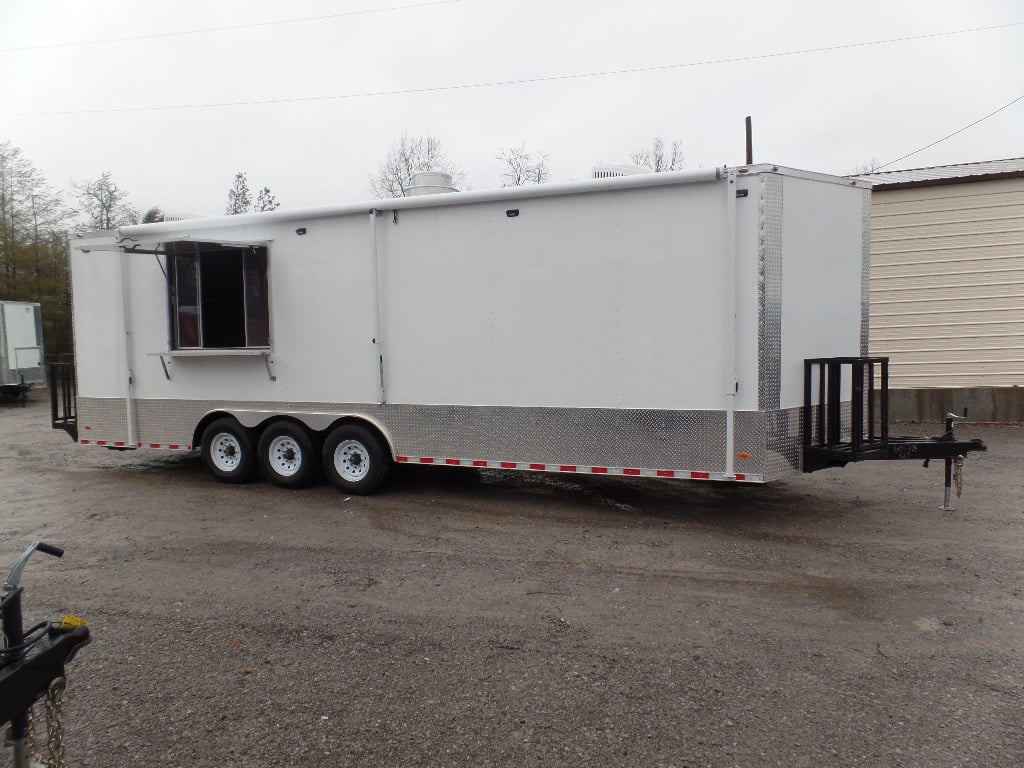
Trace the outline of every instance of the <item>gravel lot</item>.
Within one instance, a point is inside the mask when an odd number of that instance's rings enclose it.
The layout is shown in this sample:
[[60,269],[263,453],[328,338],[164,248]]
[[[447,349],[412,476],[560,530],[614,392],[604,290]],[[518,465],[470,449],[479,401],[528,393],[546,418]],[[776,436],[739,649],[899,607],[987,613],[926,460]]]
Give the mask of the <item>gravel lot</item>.
[[[1024,766],[1024,570],[1023,428],[963,426],[960,435],[985,439],[990,453],[970,456],[965,468],[965,491],[955,513],[941,513],[942,462],[925,471],[918,462],[871,463],[794,478],[763,487],[405,467],[379,497],[349,498],[324,485],[288,492],[260,482],[237,488],[214,483],[196,456],[149,451],[119,453],[73,445],[65,434],[50,431],[45,393],[35,393],[26,408],[0,403],[0,491],[4,500],[0,556],[8,564],[36,537],[68,548],[64,560],[36,556],[26,573],[26,614],[35,621],[72,612],[89,619],[95,641],[71,664],[67,714],[68,763],[74,766],[787,766]],[[939,433],[941,425],[910,426],[893,431]]]

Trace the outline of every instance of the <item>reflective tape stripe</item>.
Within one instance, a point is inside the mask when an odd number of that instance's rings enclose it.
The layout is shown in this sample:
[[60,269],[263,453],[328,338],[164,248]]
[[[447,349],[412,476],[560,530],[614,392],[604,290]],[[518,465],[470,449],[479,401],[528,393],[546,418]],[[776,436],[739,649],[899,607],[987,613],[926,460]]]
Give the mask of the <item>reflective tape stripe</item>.
[[556,472],[563,473],[582,473],[600,475],[657,478],[673,478],[722,481],[734,481],[758,483],[764,482],[763,475],[741,474],[737,473],[734,477],[728,477],[722,472],[658,469],[626,467],[587,466],[492,460],[422,457],[416,458],[400,455],[395,457],[397,462],[441,466],[459,466],[481,468]]
[[78,442],[83,445],[93,445],[101,447],[138,448],[142,448],[146,447],[154,449],[182,450],[189,451],[193,450],[193,445],[169,444],[165,445],[157,443],[148,443],[138,442],[131,446],[124,441],[94,440],[94,441],[83,439]]

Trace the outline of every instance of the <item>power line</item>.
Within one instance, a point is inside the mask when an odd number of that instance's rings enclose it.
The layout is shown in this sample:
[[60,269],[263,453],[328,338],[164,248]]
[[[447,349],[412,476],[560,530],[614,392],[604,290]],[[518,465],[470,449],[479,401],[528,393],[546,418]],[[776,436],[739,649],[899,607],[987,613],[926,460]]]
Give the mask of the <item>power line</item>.
[[320,21],[357,16],[384,13],[465,2],[468,0],[431,0],[427,2],[337,13],[315,16],[301,17],[272,21],[199,28],[189,30],[160,32],[95,40],[75,41],[0,48],[0,53],[28,51],[107,44],[211,33]]
[[961,133],[1006,109],[1010,107],[1014,104],[1024,99],[1024,93],[1011,101],[990,113],[951,133],[929,144],[892,161],[876,167],[872,169],[871,174],[926,150],[952,137]]
[[1024,20],[1000,25],[852,43],[796,50],[663,65],[657,65],[580,73],[573,73],[494,81],[478,82],[381,91],[369,91],[328,95],[174,105],[21,112],[0,112],[0,117],[55,116],[186,110],[341,100],[375,97],[407,95],[521,85],[675,70],[679,69],[733,63],[740,63],[885,45],[1002,29],[1024,25]]

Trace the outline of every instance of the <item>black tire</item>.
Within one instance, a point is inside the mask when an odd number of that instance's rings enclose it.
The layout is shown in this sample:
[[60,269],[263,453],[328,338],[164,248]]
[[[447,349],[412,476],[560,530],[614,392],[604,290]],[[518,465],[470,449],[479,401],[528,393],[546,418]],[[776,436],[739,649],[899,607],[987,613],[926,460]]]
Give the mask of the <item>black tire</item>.
[[318,477],[320,469],[320,459],[316,443],[310,433],[301,425],[286,421],[281,421],[272,424],[264,430],[259,440],[258,449],[259,464],[264,477],[276,485],[287,488],[299,488],[307,486]]
[[234,418],[226,417],[211,422],[203,432],[201,446],[204,463],[213,476],[219,481],[233,483],[242,483],[252,478],[257,467],[256,454],[252,433],[240,425]]
[[371,494],[384,483],[391,465],[390,455],[383,442],[376,432],[358,424],[343,424],[332,430],[325,441],[322,452],[322,464],[324,474],[331,484],[343,492],[360,495]]

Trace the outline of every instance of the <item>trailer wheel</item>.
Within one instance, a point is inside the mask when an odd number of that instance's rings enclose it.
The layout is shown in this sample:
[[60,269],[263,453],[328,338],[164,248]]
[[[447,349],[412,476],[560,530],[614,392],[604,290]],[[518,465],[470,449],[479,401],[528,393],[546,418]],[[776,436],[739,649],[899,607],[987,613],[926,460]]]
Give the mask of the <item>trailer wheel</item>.
[[278,486],[290,488],[305,487],[315,480],[319,469],[317,451],[312,437],[302,426],[289,422],[283,421],[269,425],[260,437],[258,448],[259,462],[264,476]]
[[324,444],[322,454],[324,473],[331,484],[343,492],[363,495],[372,493],[381,486],[387,475],[390,465],[388,454],[381,440],[373,431],[356,424],[344,424],[334,429],[328,436]]
[[226,417],[210,423],[203,432],[201,445],[204,462],[213,476],[220,481],[234,483],[245,482],[251,478],[256,468],[256,458],[251,433],[232,418]]

